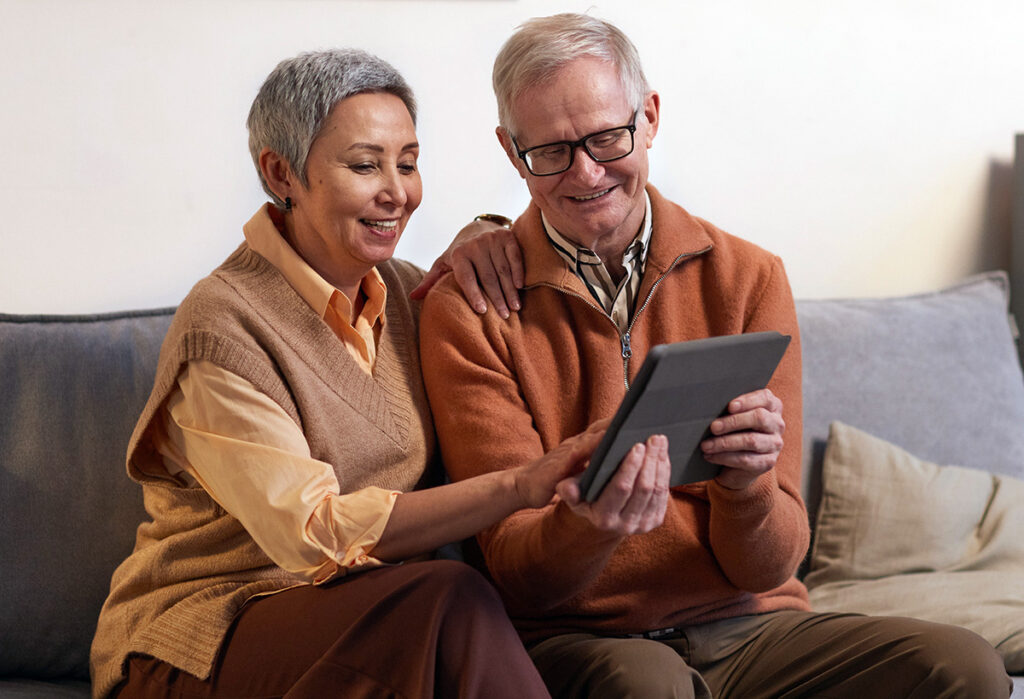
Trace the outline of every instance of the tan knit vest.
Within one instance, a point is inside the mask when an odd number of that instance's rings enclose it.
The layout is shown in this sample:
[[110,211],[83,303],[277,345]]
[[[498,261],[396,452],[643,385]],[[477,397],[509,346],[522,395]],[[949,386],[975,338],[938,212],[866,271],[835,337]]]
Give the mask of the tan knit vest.
[[189,360],[206,359],[244,378],[280,405],[303,430],[314,458],[332,464],[344,493],[372,485],[403,491],[434,485],[440,481],[432,422],[421,379],[417,338],[419,305],[407,297],[423,274],[411,264],[393,260],[378,267],[389,291],[373,377],[362,371],[336,336],[272,265],[244,244],[208,277],[198,283],[178,309],[162,347],[153,391],[130,441],[127,464],[130,476],[142,483],[146,508],[153,520],[139,526],[135,551],[114,573],[110,594],[101,613],[91,657],[94,696],[104,696],[120,681],[126,655],[135,652],[152,655],[202,679],[208,676],[221,643],[239,607],[256,593],[277,591],[303,582],[272,563],[236,519],[227,513],[201,488],[183,488],[167,476],[149,438],[158,409],[173,389],[178,373]]

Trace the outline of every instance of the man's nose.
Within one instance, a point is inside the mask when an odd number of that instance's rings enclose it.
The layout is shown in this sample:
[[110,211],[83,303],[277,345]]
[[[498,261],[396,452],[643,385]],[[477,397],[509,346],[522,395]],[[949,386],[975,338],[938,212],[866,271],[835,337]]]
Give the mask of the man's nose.
[[582,182],[595,182],[603,176],[604,172],[604,165],[595,161],[581,144],[575,147],[573,161],[569,169],[569,173],[578,180]]

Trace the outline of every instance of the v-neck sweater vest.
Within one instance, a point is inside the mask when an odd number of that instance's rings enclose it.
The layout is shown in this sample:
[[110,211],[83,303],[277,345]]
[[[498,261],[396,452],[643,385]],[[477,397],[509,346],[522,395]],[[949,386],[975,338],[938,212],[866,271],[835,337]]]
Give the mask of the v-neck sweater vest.
[[102,610],[91,654],[94,697],[107,695],[121,679],[125,661],[130,652],[151,655],[200,678],[208,677],[222,642],[238,609],[251,597],[306,583],[272,563],[239,523],[200,488],[185,488],[167,475],[148,438],[160,406],[167,399],[184,364],[203,358],[248,380],[280,405],[304,431],[313,458],[332,464],[343,493],[373,485],[403,492],[440,483],[432,421],[423,386],[417,340],[419,305],[407,296],[422,277],[422,270],[396,259],[377,266],[389,291],[373,376],[362,370],[322,319],[307,305],[272,264],[243,244],[214,272],[194,287],[178,309],[162,347],[153,390],[128,445],[127,466],[130,476],[142,484],[145,506],[152,520],[140,524],[134,552],[113,574],[110,594]]

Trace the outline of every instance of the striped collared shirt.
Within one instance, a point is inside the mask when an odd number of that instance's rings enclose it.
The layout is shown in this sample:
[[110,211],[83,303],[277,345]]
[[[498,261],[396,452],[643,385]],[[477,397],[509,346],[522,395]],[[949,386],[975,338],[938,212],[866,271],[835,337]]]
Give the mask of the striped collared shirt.
[[578,246],[559,233],[542,214],[542,221],[552,246],[581,280],[598,303],[615,323],[622,333],[628,329],[646,262],[652,230],[650,199],[645,193],[646,212],[643,223],[634,240],[626,249],[621,260],[626,273],[616,286],[603,262],[596,253],[587,248]]

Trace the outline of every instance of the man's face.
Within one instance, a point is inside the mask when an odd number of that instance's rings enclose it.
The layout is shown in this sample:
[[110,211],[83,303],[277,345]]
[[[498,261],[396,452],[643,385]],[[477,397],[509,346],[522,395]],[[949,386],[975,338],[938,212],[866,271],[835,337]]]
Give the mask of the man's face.
[[532,175],[518,156],[512,138],[522,150],[559,141],[575,141],[593,133],[629,124],[634,108],[612,64],[592,58],[582,58],[567,64],[550,80],[526,91],[511,105],[515,132],[511,134],[499,127],[498,136],[510,159],[525,180],[534,201],[557,230],[571,240],[593,250],[603,257],[623,251],[636,235],[645,213],[645,189],[648,173],[647,151],[652,144],[658,123],[659,99],[657,93],[649,93],[636,117],[635,147],[630,155],[612,162],[596,163],[582,147],[575,150],[572,166],[564,172],[547,176]]

